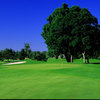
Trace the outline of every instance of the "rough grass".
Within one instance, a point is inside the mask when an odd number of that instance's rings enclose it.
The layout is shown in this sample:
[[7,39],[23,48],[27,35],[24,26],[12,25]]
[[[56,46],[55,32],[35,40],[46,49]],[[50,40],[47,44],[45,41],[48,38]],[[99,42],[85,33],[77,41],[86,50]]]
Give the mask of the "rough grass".
[[[77,64],[80,63],[78,59],[77,61],[79,62],[76,64],[64,64],[64,61],[62,62],[61,63],[59,58],[57,62],[53,59],[49,59],[51,60],[47,62],[41,62],[35,63],[29,60],[28,59],[26,64],[16,65],[10,65],[6,66],[0,65],[0,99],[100,99],[100,64]],[[100,62],[100,61],[95,60],[91,60],[92,63],[96,63]]]

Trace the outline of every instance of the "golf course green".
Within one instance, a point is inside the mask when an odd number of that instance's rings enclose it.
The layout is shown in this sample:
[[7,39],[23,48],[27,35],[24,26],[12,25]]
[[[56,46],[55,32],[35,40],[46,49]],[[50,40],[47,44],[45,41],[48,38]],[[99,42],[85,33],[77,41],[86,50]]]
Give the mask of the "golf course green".
[[50,61],[42,63],[32,63],[32,61],[30,61],[24,64],[14,65],[0,65],[0,99],[100,99],[100,64],[99,64],[100,61],[96,61],[99,63],[94,63],[88,64],[77,63],[77,62],[73,64],[71,63],[60,62],[60,59],[58,63],[53,63],[52,64],[53,60],[50,60]]

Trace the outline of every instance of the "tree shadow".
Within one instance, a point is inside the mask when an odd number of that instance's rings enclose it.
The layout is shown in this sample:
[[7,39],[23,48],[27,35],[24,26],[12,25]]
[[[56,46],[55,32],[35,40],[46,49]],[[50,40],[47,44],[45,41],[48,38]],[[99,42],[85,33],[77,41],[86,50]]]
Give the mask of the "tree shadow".
[[93,64],[100,64],[100,63],[90,63]]
[[8,61],[4,61],[7,63],[13,62],[15,61],[10,60]]

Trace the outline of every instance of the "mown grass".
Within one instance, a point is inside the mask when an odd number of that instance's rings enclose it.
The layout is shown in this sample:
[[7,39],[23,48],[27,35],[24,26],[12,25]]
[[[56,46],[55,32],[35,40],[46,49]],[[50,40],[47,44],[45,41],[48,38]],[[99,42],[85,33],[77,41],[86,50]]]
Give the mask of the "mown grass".
[[80,63],[79,60],[76,60],[76,63],[72,64],[63,62],[61,62],[61,59],[56,60],[54,59],[49,59],[48,62],[32,62],[32,61],[27,59],[27,63],[26,64],[14,65],[7,65],[9,66],[1,65],[0,68],[0,99],[100,99],[100,64],[92,64],[93,63],[99,63],[100,61],[96,60],[91,60],[91,64],[85,64]]

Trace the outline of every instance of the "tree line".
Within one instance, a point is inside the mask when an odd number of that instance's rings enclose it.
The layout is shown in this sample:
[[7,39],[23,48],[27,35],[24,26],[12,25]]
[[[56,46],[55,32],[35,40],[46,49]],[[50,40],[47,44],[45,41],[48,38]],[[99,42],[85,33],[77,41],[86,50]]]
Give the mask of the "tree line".
[[5,61],[3,60],[7,59],[7,61],[14,60],[25,60],[23,59],[28,58],[34,60],[43,61],[47,61],[48,57],[47,59],[47,51],[39,52],[41,51],[32,51],[30,47],[30,44],[29,43],[25,43],[24,48],[19,51],[15,51],[12,49],[10,49],[6,48],[5,50],[1,50],[0,53],[0,61]]

